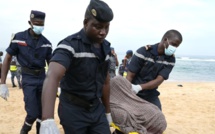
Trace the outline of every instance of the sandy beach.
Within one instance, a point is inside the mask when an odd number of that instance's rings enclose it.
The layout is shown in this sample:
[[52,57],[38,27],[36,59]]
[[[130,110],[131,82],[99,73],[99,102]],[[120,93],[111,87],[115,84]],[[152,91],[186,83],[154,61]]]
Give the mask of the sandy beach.
[[[168,126],[165,134],[215,134],[215,82],[169,82],[167,81],[162,84],[159,89],[161,93],[160,98],[161,99],[163,112],[167,120]],[[12,88],[12,85],[10,83],[10,78],[7,81],[10,92],[10,96],[7,102],[0,97],[0,134],[15,134],[19,133],[19,132],[24,120],[25,114],[22,90],[16,88]],[[55,109],[56,109],[55,115],[55,119],[62,134],[64,133],[61,126],[59,123],[59,119],[57,113],[58,98],[57,100]],[[35,124],[29,134],[36,134]],[[184,87],[178,87],[179,83]]]

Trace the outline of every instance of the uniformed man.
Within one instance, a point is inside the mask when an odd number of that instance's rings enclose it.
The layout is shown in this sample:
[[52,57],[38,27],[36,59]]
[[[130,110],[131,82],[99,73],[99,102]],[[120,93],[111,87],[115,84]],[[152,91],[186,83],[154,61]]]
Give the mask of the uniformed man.
[[12,38],[11,42],[9,46],[6,50],[7,53],[4,60],[2,68],[2,73],[1,86],[0,90],[1,92],[0,96],[6,100],[8,99],[9,93],[8,88],[6,84],[6,78],[8,71],[9,66],[12,58],[12,56],[16,56],[19,63],[20,63],[22,70],[22,84],[24,96],[25,108],[27,115],[20,133],[22,134],[26,134],[30,131],[32,126],[34,122],[38,119],[36,126],[37,134],[39,133],[39,129],[40,125],[39,121],[41,118],[41,98],[42,88],[43,82],[45,78],[45,68],[46,62],[48,63],[51,57],[52,51],[52,46],[50,42],[41,34],[44,28],[45,18],[45,13],[43,12],[32,10],[30,14],[30,19],[28,22],[30,26],[28,30],[21,32],[15,34]]
[[129,70],[126,78],[133,83],[132,88],[135,92],[136,92],[138,96],[156,105],[157,106],[161,109],[161,105],[160,101],[158,97],[161,94],[157,90],[158,87],[163,81],[168,79],[169,75],[173,68],[175,64],[175,60],[174,53],[179,45],[181,44],[182,40],[182,35],[176,30],[168,30],[163,36],[161,42],[153,45],[139,48],[133,56],[128,66],[128,70]]
[[111,47],[111,52],[110,61],[110,65],[109,72],[110,78],[112,78],[116,76],[116,68],[117,68],[119,63],[118,62],[117,53],[116,55],[115,51],[113,47]]
[[91,0],[85,12],[85,18],[83,22],[84,28],[78,32],[60,41],[55,51],[54,51],[43,87],[42,100],[42,120],[40,132],[42,134],[60,133],[54,121],[54,108],[58,84],[60,82],[61,91],[58,111],[60,122],[63,127],[65,134],[110,134],[110,129],[109,125],[112,121],[109,104],[109,79],[110,81],[108,70],[109,69],[110,43],[105,39],[108,33],[110,23],[113,18],[113,13],[110,7],[105,2],[98,0]]

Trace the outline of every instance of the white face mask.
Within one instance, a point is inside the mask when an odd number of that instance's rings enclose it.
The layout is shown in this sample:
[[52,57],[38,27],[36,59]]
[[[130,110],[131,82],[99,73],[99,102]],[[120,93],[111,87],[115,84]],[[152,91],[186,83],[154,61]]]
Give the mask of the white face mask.
[[167,38],[168,45],[169,45],[167,49],[165,46],[165,51],[164,49],[165,55],[170,56],[171,56],[175,53],[176,49],[176,47],[175,47],[170,44],[169,43],[168,39]]

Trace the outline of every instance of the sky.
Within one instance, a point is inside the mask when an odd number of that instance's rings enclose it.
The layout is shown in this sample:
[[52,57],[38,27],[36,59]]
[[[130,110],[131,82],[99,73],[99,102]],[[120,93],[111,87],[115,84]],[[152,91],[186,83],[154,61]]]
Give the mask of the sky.
[[[111,21],[109,33],[106,38],[118,54],[125,54],[126,51],[130,49],[136,51],[139,47],[150,44],[154,44],[160,42],[162,37],[165,32],[171,29],[179,30],[183,37],[183,41],[176,52],[176,56],[215,56],[215,51],[214,53],[215,45],[213,39],[215,39],[215,9],[214,11],[215,4],[215,0],[103,0],[112,8],[114,15],[114,19]],[[12,33],[16,33],[27,29],[31,26],[28,23],[30,16],[30,10],[38,10],[46,13],[45,27],[43,35],[49,39],[53,45],[53,49],[55,49],[59,41],[70,35],[79,31],[83,28],[83,24],[84,14],[90,0],[1,0],[0,9],[0,49],[6,50],[10,42]]]

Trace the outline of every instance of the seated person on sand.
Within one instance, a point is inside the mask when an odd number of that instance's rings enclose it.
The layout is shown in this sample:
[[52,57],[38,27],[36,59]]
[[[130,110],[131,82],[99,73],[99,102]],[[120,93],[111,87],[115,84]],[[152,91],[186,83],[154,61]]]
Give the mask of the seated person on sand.
[[164,116],[162,112],[158,107],[153,104],[146,101],[138,97],[132,90],[132,86],[130,82],[126,79],[119,75],[110,80],[110,105],[112,117],[114,124],[120,128],[120,131],[124,133],[124,134],[128,134],[130,132],[136,132],[139,134],[162,134],[166,128],[167,124]]

